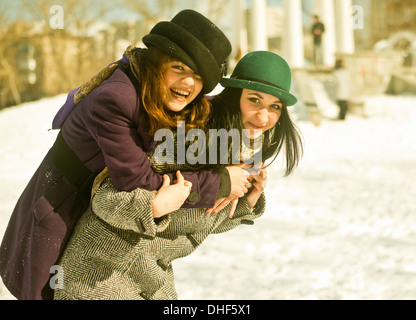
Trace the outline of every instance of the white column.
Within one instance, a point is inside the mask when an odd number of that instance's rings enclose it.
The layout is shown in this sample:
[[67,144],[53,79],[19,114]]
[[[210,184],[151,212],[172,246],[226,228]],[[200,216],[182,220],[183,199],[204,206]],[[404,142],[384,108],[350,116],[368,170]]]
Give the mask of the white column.
[[244,0],[233,0],[232,4],[233,16],[233,57],[234,59],[238,52],[238,48],[240,48],[242,57],[248,52],[247,34],[247,30],[245,20],[245,11]]
[[335,21],[334,16],[335,12],[333,0],[315,0],[315,12],[320,18],[321,22],[323,22],[325,26],[325,31],[322,38],[323,62],[325,66],[333,66],[335,62],[336,41],[335,34],[336,36],[335,27]]
[[354,34],[352,18],[352,0],[335,0],[336,29],[336,49],[337,53],[354,53],[355,49],[354,38]]
[[283,43],[283,52],[282,56],[286,59],[289,65],[293,68],[300,68],[304,67],[304,45],[302,15],[302,11],[301,0],[284,0],[284,6],[285,20],[282,37]]
[[259,50],[268,50],[268,44],[266,24],[266,0],[252,0],[251,20],[252,40],[252,51]]

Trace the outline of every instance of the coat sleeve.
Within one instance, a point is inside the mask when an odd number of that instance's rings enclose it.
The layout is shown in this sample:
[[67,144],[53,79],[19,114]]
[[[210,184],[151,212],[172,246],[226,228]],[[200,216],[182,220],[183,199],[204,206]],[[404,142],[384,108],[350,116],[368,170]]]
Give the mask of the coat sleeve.
[[168,225],[170,221],[170,214],[157,219],[153,219],[152,205],[152,201],[157,191],[149,191],[138,188],[129,192],[124,191],[120,191],[114,187],[110,178],[106,178],[101,184],[92,198],[91,203],[91,208],[92,212],[105,222],[110,225],[119,229],[132,231],[154,239],[157,232],[162,232]]
[[[245,196],[239,199],[236,209],[232,218],[227,218],[212,230],[212,233],[223,233],[228,231],[242,224],[250,225],[254,224],[254,220],[260,217],[264,214],[266,205],[266,201],[264,193],[262,193],[253,210],[250,210]],[[226,210],[227,212],[231,209],[229,204],[228,206],[221,210]]]
[[[137,129],[137,112],[136,99],[126,97],[123,90],[115,91],[109,87],[100,89],[100,93],[95,95],[93,102],[91,118],[93,122],[90,126],[91,134],[95,137],[104,158],[105,163],[109,171],[115,187],[124,191],[130,191],[140,187],[150,191],[159,189],[163,181],[162,175],[155,173],[152,169],[144,147],[145,133],[139,134],[141,128]],[[182,207],[187,208],[205,208],[213,206],[218,194],[222,177],[220,172],[216,170],[202,170],[197,172],[183,172],[185,179],[192,182],[191,194]],[[168,173],[172,182],[176,178],[175,173]]]

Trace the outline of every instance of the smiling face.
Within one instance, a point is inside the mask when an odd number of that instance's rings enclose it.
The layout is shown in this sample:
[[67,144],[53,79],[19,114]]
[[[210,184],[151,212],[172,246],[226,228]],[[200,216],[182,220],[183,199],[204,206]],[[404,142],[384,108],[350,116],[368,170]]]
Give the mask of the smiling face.
[[170,111],[178,112],[182,110],[198,96],[203,87],[203,79],[191,69],[183,63],[179,61],[171,61],[168,65],[164,74],[166,84],[167,92],[165,104]]
[[264,93],[243,88],[240,100],[240,106],[243,124],[245,129],[250,129],[250,138],[254,139],[261,133],[265,132],[275,126],[281,115],[283,106],[283,102],[277,97]]

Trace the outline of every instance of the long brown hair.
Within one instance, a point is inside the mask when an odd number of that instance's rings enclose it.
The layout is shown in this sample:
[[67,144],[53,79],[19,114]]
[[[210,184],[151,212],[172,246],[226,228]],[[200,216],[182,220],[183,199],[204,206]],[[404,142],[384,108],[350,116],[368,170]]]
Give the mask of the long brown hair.
[[185,121],[185,130],[186,132],[194,128],[204,128],[210,116],[210,105],[202,93],[197,96],[191,104],[187,105],[181,112],[174,112],[168,109],[165,104],[167,92],[164,77],[165,72],[170,62],[177,60],[163,51],[155,47],[150,46],[143,55],[140,64],[141,97],[141,101],[149,119],[149,134],[154,135],[157,130],[162,128],[167,129],[174,129],[177,125],[177,121]]

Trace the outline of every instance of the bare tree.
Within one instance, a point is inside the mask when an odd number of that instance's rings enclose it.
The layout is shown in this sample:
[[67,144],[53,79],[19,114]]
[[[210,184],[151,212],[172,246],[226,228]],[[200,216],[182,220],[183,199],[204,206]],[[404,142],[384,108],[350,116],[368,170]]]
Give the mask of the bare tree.
[[[177,6],[177,1],[173,0],[150,0],[152,1],[144,0],[121,0],[128,7],[130,11],[136,13],[141,17],[146,29],[150,29],[151,27],[162,19],[170,19]],[[183,0],[186,2],[187,0]]]
[[[12,96],[15,103],[19,103],[23,101],[21,93],[25,88],[22,81],[22,75],[17,72],[18,58],[10,56],[10,46],[22,43],[29,43],[34,46],[37,53],[36,61],[37,83],[32,89],[38,91],[42,95],[51,95],[66,92],[86,81],[104,66],[117,58],[116,52],[118,37],[126,27],[130,36],[125,41],[135,41],[135,33],[147,33],[158,22],[162,20],[169,20],[181,9],[187,7],[199,11],[216,23],[223,17],[229,0],[196,1],[192,0],[114,0],[110,1],[88,0],[20,0],[20,11],[25,15],[26,23],[22,23],[23,17],[17,17],[17,21],[11,29],[7,7],[10,1],[0,1],[0,83],[3,93],[7,91],[7,96]],[[54,4],[62,7],[64,14],[64,27],[55,29],[50,23],[53,14],[50,10]],[[133,12],[138,17],[131,28],[126,22],[127,18],[123,20],[125,11],[130,18]],[[114,21],[119,21],[119,26],[111,25]],[[101,41],[93,37],[100,33]],[[120,26],[121,33],[116,32]],[[102,23],[100,32],[100,22]]]
[[[1,93],[6,95],[9,91],[12,96],[15,104],[20,104],[22,100],[21,99],[19,87],[17,78],[15,74],[13,67],[6,57],[6,50],[15,40],[18,36],[13,32],[13,28],[11,26],[11,21],[10,17],[7,13],[9,12],[10,8],[10,3],[6,3],[2,2],[0,5],[0,73],[0,82],[1,86],[5,92],[0,92]],[[2,104],[0,100],[0,109]]]
[[[15,104],[19,104],[22,102],[18,85],[18,81],[15,74],[14,70],[12,66],[4,56],[4,48],[2,45],[0,48],[0,82],[3,82],[1,78],[5,78],[6,83],[4,86],[6,90],[10,90],[10,92],[14,100]],[[0,42],[4,45],[6,42],[4,38],[0,35]],[[1,109],[1,102],[0,107]]]
[[[60,4],[63,9],[64,15],[64,29],[52,29],[49,23],[51,16],[50,10],[53,2],[41,0],[23,0],[27,11],[31,12],[34,21],[41,21],[43,28],[42,32],[44,44],[50,51],[50,57],[48,63],[55,68],[60,68],[58,74],[60,79],[56,79],[56,92],[63,92],[68,90],[68,82],[78,84],[78,85],[87,80],[97,71],[97,65],[99,64],[94,56],[96,48],[91,45],[100,21],[104,21],[109,14],[114,3],[95,0],[61,0]],[[71,59],[71,62],[66,60]]]
[[[19,2],[5,1],[0,1],[0,105],[10,105],[13,101],[17,104],[23,102],[22,93],[27,93],[29,87],[18,67],[28,62],[23,60],[17,54],[20,48],[28,45],[36,49],[36,84],[32,89],[38,92],[39,96],[55,94],[67,91],[87,80],[113,58],[97,53],[101,52],[99,44],[95,43],[94,35],[100,20],[104,20],[111,14],[111,10],[117,5],[117,0],[110,2],[105,2],[97,0],[60,0],[56,1],[38,0],[20,0]],[[57,3],[62,7],[64,18],[64,29],[54,29],[50,23],[53,15],[50,8]],[[17,15],[10,15],[12,6]],[[107,29],[103,23],[101,28]],[[106,57],[106,61],[101,61]]]
[[130,9],[133,12],[138,13],[149,28],[158,22],[162,19],[171,19],[176,12],[181,8],[186,8],[193,9],[200,12],[205,15],[211,20],[216,23],[223,17],[227,9],[230,0],[211,0],[207,1],[185,0],[122,0]]

